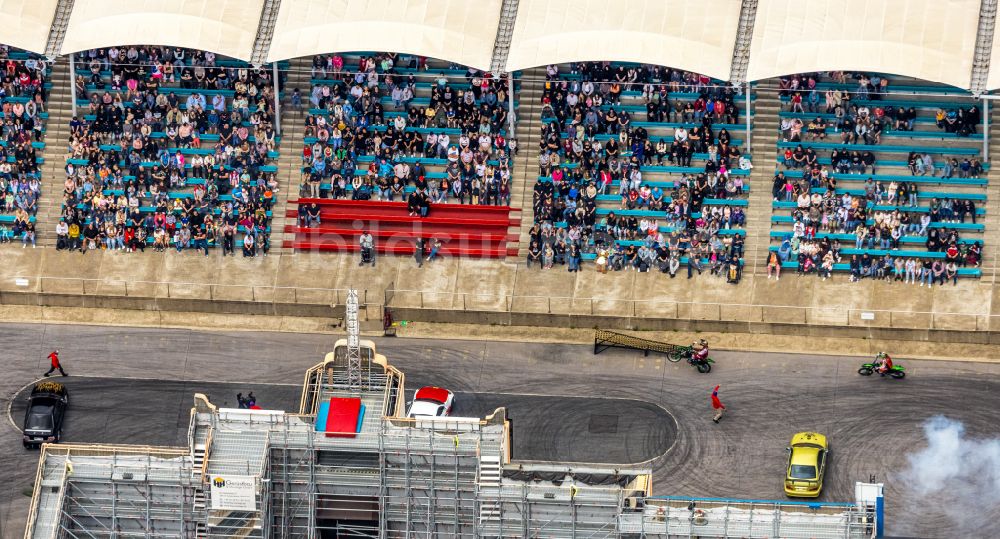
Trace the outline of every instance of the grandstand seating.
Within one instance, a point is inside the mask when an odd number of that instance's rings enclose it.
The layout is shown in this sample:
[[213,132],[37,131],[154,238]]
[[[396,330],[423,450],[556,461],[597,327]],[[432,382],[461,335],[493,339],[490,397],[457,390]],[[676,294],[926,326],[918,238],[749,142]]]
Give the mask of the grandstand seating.
[[[529,251],[529,257],[545,260],[546,244],[553,246],[551,254],[561,262],[565,243],[577,245],[581,260],[594,260],[602,267],[669,270],[671,257],[687,265],[690,253],[717,273],[731,260],[741,266],[743,227],[749,176],[749,155],[742,155],[744,100],[723,83],[690,73],[624,62],[607,64],[568,64],[547,67],[548,80],[542,103],[543,128],[539,172],[534,195],[535,228],[530,235],[535,252]],[[698,143],[705,128],[711,129],[711,140]]]
[[[920,81],[888,80],[888,93],[868,89],[858,92],[860,80],[837,81],[812,76],[817,96],[809,96],[809,76],[785,77],[780,84],[803,89],[783,91],[782,100],[788,107],[779,114],[782,123],[777,144],[778,170],[772,188],[773,197],[768,265],[773,272],[776,255],[782,267],[828,275],[823,269],[849,273],[852,280],[865,277],[906,278],[907,262],[914,266],[917,279],[924,270],[939,276],[953,270],[957,276],[979,277],[988,165],[979,163],[983,137],[975,108],[978,104],[963,90]],[[879,136],[843,141],[845,130],[857,134],[856,125],[864,115]],[[794,162],[799,148],[816,153],[816,165],[785,164],[791,150]],[[968,120],[944,128],[945,111]],[[840,168],[834,161],[833,152],[851,152]],[[854,151],[858,151],[862,166],[855,166]]]
[[62,213],[70,231],[60,230],[62,245],[76,247],[75,231],[95,222],[98,236],[96,244],[112,248],[143,249],[147,243],[160,250],[168,245],[178,248],[224,246],[223,255],[241,246],[246,257],[269,251],[270,218],[277,188],[275,160],[280,139],[273,128],[274,100],[270,69],[254,70],[247,63],[196,51],[152,47],[122,48],[117,59],[113,49],[79,53],[75,84],[78,90],[78,106],[89,112],[71,124],[71,149],[66,161],[71,194],[66,196]]
[[0,123],[3,127],[3,135],[0,139],[0,242],[21,240],[25,246],[29,243],[35,244],[35,217],[38,207],[38,200],[42,193],[41,186],[40,166],[44,161],[40,154],[45,148],[43,137],[48,113],[46,109],[46,97],[51,87],[49,66],[42,56],[3,46],[0,50],[0,60],[4,65],[0,87],[0,97],[2,104]]
[[[362,230],[370,230],[381,253],[412,255],[418,238],[440,240],[439,254],[502,258],[508,254],[507,228],[518,223],[510,206],[510,149],[506,140],[506,79],[497,80],[447,63],[385,53],[356,53],[315,58],[303,157],[303,179],[297,209],[289,211],[288,217],[295,220],[284,229],[296,237],[284,246],[302,250],[356,251]],[[321,206],[320,225],[306,218],[304,207],[314,202]],[[430,118],[425,114],[433,102],[436,115]],[[444,133],[448,138],[444,146],[437,139]],[[429,215],[419,217],[421,207]],[[465,96],[474,98],[462,104]]]

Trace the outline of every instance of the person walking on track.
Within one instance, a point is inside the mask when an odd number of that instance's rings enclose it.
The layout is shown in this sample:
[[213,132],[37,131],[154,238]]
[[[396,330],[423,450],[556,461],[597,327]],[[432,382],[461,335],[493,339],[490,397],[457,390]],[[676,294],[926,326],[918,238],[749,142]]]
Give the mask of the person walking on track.
[[713,390],[711,397],[712,406],[715,411],[715,416],[714,414],[713,421],[718,424],[720,420],[724,413],[726,408],[720,400],[718,396],[719,386],[718,384]]
[[50,359],[51,367],[44,375],[46,377],[50,376],[54,371],[58,369],[62,376],[68,376],[61,365],[59,358],[59,350],[55,350],[49,354],[48,357]]

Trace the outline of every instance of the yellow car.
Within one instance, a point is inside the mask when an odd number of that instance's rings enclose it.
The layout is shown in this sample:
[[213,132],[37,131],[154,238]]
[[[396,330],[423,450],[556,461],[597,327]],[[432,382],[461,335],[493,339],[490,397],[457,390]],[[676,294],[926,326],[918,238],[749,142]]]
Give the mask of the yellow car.
[[801,432],[793,436],[788,451],[789,455],[784,488],[786,495],[790,497],[818,497],[822,489],[826,463],[829,450],[826,436],[812,432]]

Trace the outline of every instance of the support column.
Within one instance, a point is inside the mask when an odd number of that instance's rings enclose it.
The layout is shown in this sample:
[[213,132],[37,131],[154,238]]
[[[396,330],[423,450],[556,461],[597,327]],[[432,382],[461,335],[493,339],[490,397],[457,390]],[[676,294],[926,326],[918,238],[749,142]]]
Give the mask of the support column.
[[275,113],[274,118],[274,124],[276,135],[281,136],[281,96],[280,91],[281,87],[279,79],[279,75],[280,75],[277,62],[272,62],[272,68],[273,84]]
[[745,142],[746,148],[744,153],[750,154],[751,150],[751,131],[752,127],[751,110],[751,92],[750,83],[746,81],[744,90],[745,94]]
[[978,95],[986,91],[986,85],[989,75],[997,10],[999,0],[981,0],[980,11],[971,75],[970,88],[974,95]]
[[746,81],[747,70],[749,61],[750,47],[758,4],[758,0],[742,0],[739,23],[733,50],[733,56],[731,65],[730,82],[736,86]]
[[985,163],[990,161],[989,150],[990,136],[989,132],[990,128],[990,111],[992,100],[984,99],[983,98],[981,107],[983,118],[983,145],[982,154],[983,162]]
[[516,113],[514,103],[514,73],[508,73],[508,132],[506,138],[508,141],[516,136],[515,128],[516,122]]
[[77,90],[75,84],[75,54],[72,53],[68,55],[69,59],[69,82],[71,93],[71,99],[72,113],[75,118],[77,115]]

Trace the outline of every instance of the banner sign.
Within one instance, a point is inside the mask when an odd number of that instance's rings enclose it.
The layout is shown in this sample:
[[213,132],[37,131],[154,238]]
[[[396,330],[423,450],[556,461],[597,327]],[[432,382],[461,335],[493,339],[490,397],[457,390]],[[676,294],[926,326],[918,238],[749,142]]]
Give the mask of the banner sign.
[[211,482],[211,510],[240,511],[257,511],[256,502],[257,481],[255,476],[231,475],[213,475],[209,477]]

